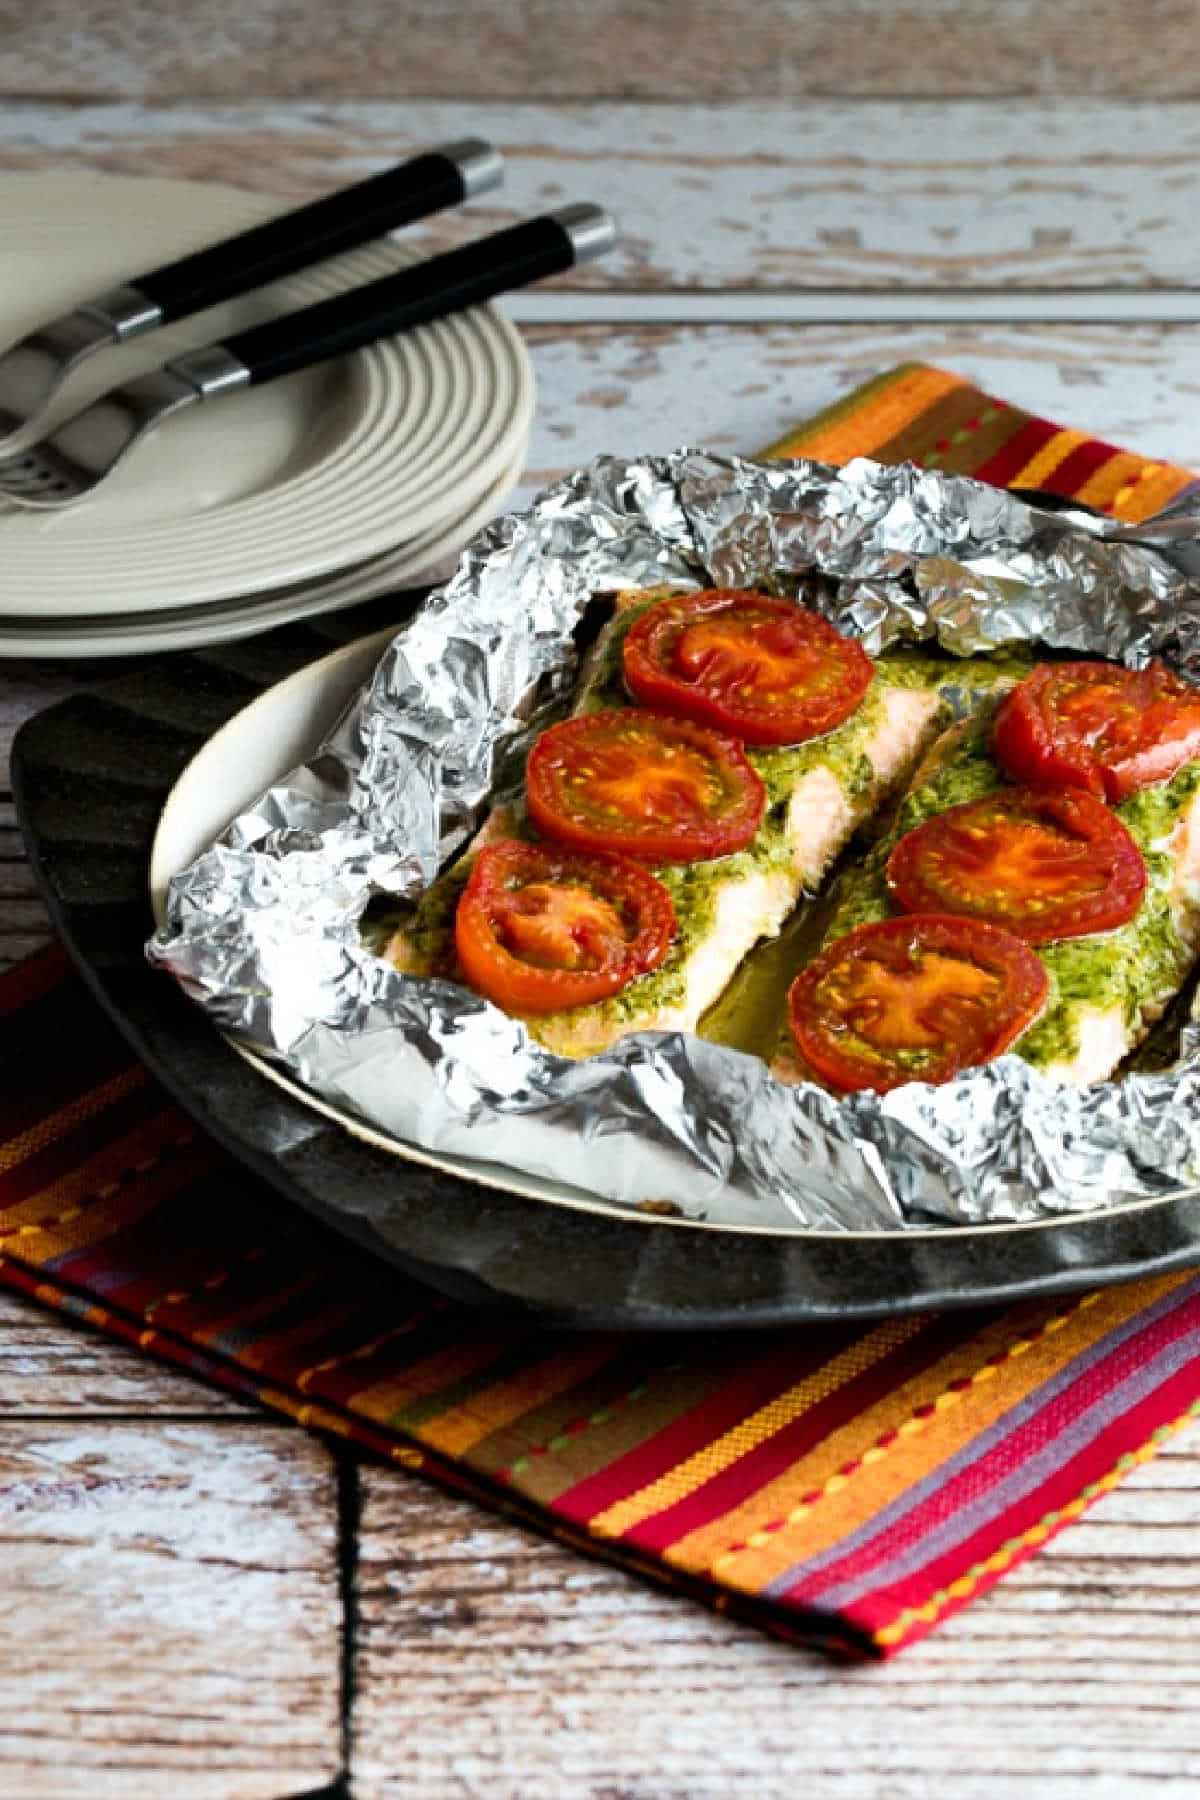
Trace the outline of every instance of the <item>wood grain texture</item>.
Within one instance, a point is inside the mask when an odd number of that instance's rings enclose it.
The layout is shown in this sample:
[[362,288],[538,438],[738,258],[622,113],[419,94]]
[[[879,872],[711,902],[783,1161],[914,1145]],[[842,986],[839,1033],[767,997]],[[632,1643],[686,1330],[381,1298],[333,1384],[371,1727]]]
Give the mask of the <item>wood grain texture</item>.
[[1192,223],[1200,206],[1200,106],[1109,104],[1102,111],[1080,100],[1032,104],[932,102],[900,108],[878,103],[806,102],[800,127],[795,108],[780,104],[710,106],[332,103],[323,101],[233,105],[10,105],[0,115],[0,170],[76,166],[259,186],[294,200],[362,177],[416,148],[477,132],[506,154],[505,187],[413,231],[414,240],[440,246],[573,198],[610,205],[622,229],[617,252],[557,280],[556,288],[658,292],[819,290],[1134,289],[1196,283],[1200,256]]
[[538,378],[539,405],[521,498],[554,475],[600,453],[634,454],[669,450],[683,442],[745,452],[766,443],[869,377],[910,358],[958,370],[1009,400],[1154,456],[1200,468],[1200,328],[1188,326],[829,326],[542,326],[526,328]]
[[11,966],[37,951],[50,937],[50,926],[44,910],[39,906],[27,911],[13,911],[0,918],[0,970]]
[[[480,130],[508,151],[506,206],[526,212],[582,196],[611,202],[627,232],[623,253],[570,278],[583,291],[546,296],[562,312],[528,331],[539,378],[538,424],[522,494],[596,452],[666,449],[682,440],[749,449],[890,363],[916,356],[952,365],[1023,404],[1200,468],[1200,328],[1191,325],[647,325],[638,312],[690,292],[732,309],[746,295],[984,295],[1021,287],[1032,305],[1103,285],[1137,296],[1194,283],[1200,109],[1156,100],[1200,91],[1192,58],[1196,2],[992,0],[767,0],[755,10],[614,0],[334,6],[211,0],[183,12],[115,0],[27,8],[0,0],[0,89],[27,99],[0,109],[0,169],[82,165],[220,179],[299,198],[369,171],[417,144]],[[723,1621],[386,1470],[365,1470],[350,1790],[356,1800],[879,1800],[1026,1800],[1150,1800],[1200,1787],[1200,1588],[1192,1564],[1200,1504],[1200,1445],[1194,1431],[946,1628],[887,1668],[842,1669]],[[283,1799],[330,1781],[340,1762],[333,1467],[323,1446],[50,1314],[0,1302],[0,1540],[0,1794],[31,1800]],[[42,938],[46,921],[23,868],[7,780],[7,746],[21,717],[105,675],[105,667],[0,661],[0,966]],[[906,86],[929,94],[1075,91],[1071,103],[895,106]],[[528,104],[539,95],[669,95],[688,104]],[[428,233],[455,235],[507,217],[487,199]],[[1155,95],[1154,105],[1088,107],[1083,94]],[[579,308],[619,306],[613,325],[579,325]],[[59,103],[44,96],[134,96],[119,105]],[[885,104],[812,101],[844,92],[885,95]],[[463,102],[482,87],[522,104]]]
[[6,906],[10,903],[20,905],[35,899],[36,893],[32,873],[24,859],[18,859],[14,853],[4,854],[6,834],[0,832],[0,906]]
[[735,96],[797,98],[813,95],[1071,94],[1167,96],[1200,92],[1200,76],[1184,48],[1196,25],[1191,0],[984,0],[758,0],[753,6],[713,0],[372,0],[261,0],[251,9],[233,0],[209,0],[189,8],[148,7],[139,0],[95,0],[82,10],[71,0],[7,1],[0,13],[0,89],[16,95],[234,96],[238,95],[579,97],[639,95],[658,100]]
[[132,1796],[172,1796],[172,1800],[280,1800],[333,1779],[338,1763],[339,1626],[334,1479],[331,1458],[317,1441],[291,1430],[203,1424],[139,1425],[7,1422],[0,1427],[0,1639],[0,1793],[28,1800],[132,1800]]
[[151,1430],[161,1417],[236,1418],[260,1423],[260,1409],[161,1361],[106,1337],[78,1321],[69,1319],[23,1296],[0,1291],[0,1417],[121,1417],[145,1422]]
[[9,767],[13,736],[26,718],[70,694],[109,678],[105,665],[44,663],[36,661],[8,662],[0,656],[0,970],[12,965],[39,948],[51,936],[48,916],[27,864],[9,783]]
[[400,1800],[419,1793],[452,1800],[732,1800],[880,1800],[920,1800],[951,1791],[960,1800],[1148,1800],[1194,1792],[1200,1776],[1200,1589],[1192,1559],[1200,1509],[1200,1437],[1194,1430],[1013,1573],[990,1595],[887,1666],[845,1667],[778,1643],[452,1501],[364,1469],[354,1753],[355,1800]]

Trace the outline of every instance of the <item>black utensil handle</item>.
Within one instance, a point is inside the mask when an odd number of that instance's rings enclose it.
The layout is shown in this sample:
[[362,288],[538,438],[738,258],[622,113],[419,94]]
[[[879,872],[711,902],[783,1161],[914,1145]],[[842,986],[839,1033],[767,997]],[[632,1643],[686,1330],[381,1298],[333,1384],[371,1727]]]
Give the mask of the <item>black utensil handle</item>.
[[161,310],[164,323],[184,317],[374,239],[395,228],[461,202],[468,194],[495,183],[502,167],[497,153],[479,139],[466,141],[416,156],[397,166],[148,273],[131,284]]
[[597,254],[611,242],[612,228],[605,215],[595,208],[572,208],[517,225],[282,318],[266,322],[226,340],[221,347],[249,370],[251,382],[260,384],[521,287],[572,266],[581,255]]

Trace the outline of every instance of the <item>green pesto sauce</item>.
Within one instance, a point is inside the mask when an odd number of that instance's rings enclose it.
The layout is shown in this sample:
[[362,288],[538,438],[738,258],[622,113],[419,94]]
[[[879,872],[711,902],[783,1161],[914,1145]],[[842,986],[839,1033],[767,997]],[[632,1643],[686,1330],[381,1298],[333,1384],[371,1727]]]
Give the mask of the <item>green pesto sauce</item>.
[[[792,980],[826,942],[860,924],[888,917],[892,913],[882,873],[895,838],[920,820],[923,808],[936,810],[989,791],[1000,780],[986,753],[987,729],[993,709],[980,699],[999,682],[1019,679],[1027,670],[1027,659],[994,657],[963,666],[942,654],[907,651],[886,653],[879,663],[880,677],[895,685],[935,689],[944,700],[949,688],[969,693],[974,729],[968,727],[957,758],[946,765],[921,791],[921,801],[906,796],[890,822],[885,821],[874,849],[859,844],[860,855],[846,864],[825,893],[799,906],[776,939],[761,943],[743,962],[729,986],[699,1022],[701,1037],[770,1058],[781,1041],[790,1042],[785,1016],[785,997]],[[959,711],[958,692],[953,693],[947,710]]]
[[956,690],[975,696],[1002,682],[1018,682],[1030,673],[1036,659],[1031,647],[1015,645],[962,660],[936,646],[919,647],[910,645],[888,648],[879,660],[878,666],[885,669],[892,685],[910,688],[935,688],[944,693]]
[[889,850],[898,839],[930,817],[953,806],[983,798],[1002,784],[1002,778],[990,755],[990,731],[997,705],[984,702],[968,726],[962,728],[963,734],[954,754],[918,789],[907,794],[901,803],[888,839]]
[[[747,756],[766,785],[769,809],[787,800],[797,781],[815,766],[830,767],[846,792],[852,795],[865,791],[875,776],[863,747],[879,716],[878,679],[871,687],[853,716],[834,731],[800,746],[771,749],[748,749]],[[673,590],[655,590],[647,604],[629,608],[609,626],[607,640],[580,710],[584,712],[628,707],[632,704],[623,680],[623,647],[630,628],[646,611]]]
[[[656,1013],[681,1002],[686,994],[686,963],[694,947],[712,927],[717,894],[726,883],[743,879],[748,873],[788,865],[791,855],[778,824],[768,816],[753,843],[747,849],[726,857],[693,864],[660,866],[653,871],[669,892],[675,912],[677,933],[667,957],[658,968],[635,980],[615,996],[589,1007],[589,1012],[618,1022]],[[534,1036],[538,1036],[538,1020],[529,1021]],[[549,1015],[554,1022],[568,1015]]]
[[1141,908],[1134,918],[1116,931],[1048,946],[1038,952],[1051,977],[1052,995],[1047,1011],[1016,1046],[1018,1053],[1038,1067],[1077,1053],[1080,1041],[1079,1008],[1088,1005],[1105,1008],[1121,1003],[1128,1026],[1136,1029],[1144,1013],[1157,1011],[1186,977],[1193,956],[1177,931],[1168,906],[1174,863],[1161,846],[1200,787],[1200,764],[1185,765],[1171,780],[1139,792],[1114,809],[1143,853],[1149,881]]
[[831,732],[800,745],[768,749],[747,748],[747,756],[765,784],[769,808],[785,806],[800,779],[817,767],[829,769],[848,798],[857,798],[871,789],[878,779],[865,747],[880,720],[882,710],[881,689],[888,684],[876,675],[854,715]]
[[[1165,1001],[1185,977],[1192,959],[1171,918],[1169,900],[1173,863],[1161,846],[1200,787],[1200,762],[1184,767],[1172,780],[1142,791],[1115,809],[1142,852],[1150,879],[1139,914],[1115,931],[1036,948],[1051,980],[1047,1010],[1013,1048],[1029,1063],[1041,1067],[1075,1056],[1080,1046],[1081,1009],[1089,1006],[1104,1011],[1120,1003],[1131,1028]],[[930,780],[904,798],[891,829],[859,867],[844,870],[833,890],[831,909],[821,943],[826,945],[858,926],[894,916],[885,881],[886,861],[899,836],[950,806],[980,798],[1002,785],[1002,778],[988,752],[992,707],[985,706],[968,728],[957,750]]]
[[449,972],[452,962],[452,944],[455,912],[470,872],[468,858],[438,877],[413,907],[399,907],[393,902],[369,908],[361,927],[364,942],[375,954],[384,955],[393,932],[402,930],[413,957],[412,970],[423,974],[442,975]]
[[[831,732],[800,745],[775,748],[747,748],[748,758],[762,779],[767,790],[769,809],[786,803],[798,781],[815,767],[829,768],[848,797],[855,798],[869,790],[877,777],[865,749],[880,720],[882,690],[888,686],[932,689],[962,679],[962,670],[970,666],[942,656],[908,651],[894,655],[890,652],[877,662],[875,678],[854,714]],[[647,603],[625,610],[609,627],[606,643],[594,669],[580,711],[623,708],[631,704],[623,678],[623,647],[630,628],[648,609],[675,590],[655,590]],[[971,682],[984,684],[997,679],[997,670],[972,673]]]
[[[672,895],[678,934],[664,963],[608,1000],[595,1004],[599,1016],[618,1022],[654,1015],[684,1000],[686,965],[693,948],[711,928],[717,894],[724,883],[740,880],[752,870],[768,873],[791,865],[794,852],[786,837],[787,810],[795,787],[805,774],[816,768],[828,768],[850,799],[858,798],[875,786],[878,776],[864,748],[880,721],[882,689],[889,685],[916,686],[921,659],[911,653],[906,660],[903,681],[891,683],[891,656],[878,662],[876,678],[853,716],[829,734],[799,746],[746,751],[767,789],[767,810],[755,840],[746,849],[731,856],[694,864],[659,867],[654,872]],[[630,705],[623,681],[622,647],[629,627],[648,607],[630,608],[612,627],[603,652],[594,667],[581,712]],[[765,997],[752,1003],[756,1022],[737,1021],[734,1010],[718,1002],[701,1023],[700,1035],[731,1044],[750,1035],[766,1040]],[[755,992],[773,991],[772,1031],[778,1016],[778,984],[758,967],[758,958],[768,953],[770,939],[747,961],[754,964]],[[921,685],[935,689],[948,672],[946,661],[929,658],[930,670]],[[547,1023],[559,1027],[563,1015],[551,1015]],[[538,1021],[530,1020],[530,1030],[538,1036]]]
[[[865,747],[879,723],[885,687],[976,690],[1026,672],[1027,663],[991,657],[965,664],[942,653],[906,649],[878,659],[875,679],[855,714],[832,732],[799,746],[747,751],[767,790],[767,811],[753,844],[735,855],[701,863],[660,867],[654,871],[671,894],[678,934],[663,965],[587,1012],[620,1022],[657,1014],[684,999],[686,964],[695,944],[711,929],[717,893],[726,882],[739,880],[752,870],[769,872],[790,866],[794,854],[785,834],[788,805],[797,783],[814,768],[828,768],[849,798],[860,798],[878,779]],[[423,971],[442,975],[453,972],[453,917],[470,869],[469,856],[432,884],[415,908],[399,916],[393,904],[372,914],[363,931],[370,946],[382,952],[392,931],[401,925]],[[740,1043],[751,1035],[764,1054],[769,1050],[780,1012],[780,977],[760,961],[772,949],[772,939],[744,964],[756,997],[751,1006],[743,995],[739,1008],[718,1002],[701,1025],[701,1034],[720,1041]],[[577,710],[583,713],[631,705],[623,680],[623,644],[630,626],[653,604],[674,590],[651,590],[645,605],[630,608],[612,623],[594,660]],[[811,908],[803,907],[783,934],[791,975],[796,972],[799,937],[809,942],[806,961],[815,947]],[[567,1013],[528,1019],[532,1034],[560,1027]],[[528,830],[522,812],[515,811],[512,829],[519,836]],[[953,716],[949,706],[941,723]]]
[[925,783],[905,794],[887,831],[859,865],[844,868],[833,889],[831,914],[823,940],[825,944],[861,925],[886,919],[893,914],[885,879],[886,862],[898,839],[933,815],[952,806],[983,797],[1001,784],[1001,778],[987,751],[994,706],[985,703],[966,727],[954,754],[946,759]]

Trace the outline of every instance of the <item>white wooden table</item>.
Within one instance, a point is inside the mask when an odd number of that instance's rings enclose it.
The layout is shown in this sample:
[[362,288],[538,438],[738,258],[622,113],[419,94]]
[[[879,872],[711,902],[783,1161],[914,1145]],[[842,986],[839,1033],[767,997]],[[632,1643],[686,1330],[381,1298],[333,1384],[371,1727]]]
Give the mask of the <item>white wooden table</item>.
[[[846,1670],[764,1639],[345,1453],[21,1302],[0,1304],[0,1795],[29,1800],[245,1800],[317,1794],[362,1800],[792,1800],[793,1796],[1075,1797],[1193,1794],[1200,1779],[1200,1441],[1185,1435],[988,1597],[890,1666]],[[541,395],[525,491],[599,450],[758,445],[866,376],[907,357],[948,363],[1027,405],[1200,468],[1200,103],[978,101],[525,102],[500,0],[480,7],[498,38],[489,103],[245,98],[266,63],[257,37],[236,84],[219,52],[239,9],[214,5],[214,36],[134,41],[125,6],[96,8],[92,36],[61,46],[74,12],[47,5],[0,48],[0,84],[26,97],[0,111],[0,170],[80,165],[219,179],[305,196],[395,159],[407,146],[479,131],[509,154],[508,188],[473,208],[471,228],[577,197],[609,202],[625,227],[622,253],[513,304],[532,346]],[[799,92],[804,83],[887,95],[891,65],[876,0],[812,8],[818,71],[780,76],[798,7],[771,0],[757,59],[715,12],[690,54],[734,94]],[[7,790],[7,745],[18,721],[104,670],[0,663],[0,964],[15,960],[46,936]],[[1158,8],[1081,7],[1058,7],[1066,36],[1044,35],[1042,69],[1083,57],[1092,91],[1106,84],[1080,33],[1109,36],[1138,69],[1172,40]],[[946,41],[970,48],[975,93],[1004,93],[1009,40],[966,7]],[[620,92],[656,94],[646,40],[616,30],[643,14],[605,2]],[[556,38],[534,45],[530,92],[583,92]],[[353,33],[340,47],[361,93],[386,94],[394,44],[377,67]],[[275,91],[303,95],[337,45],[316,33]],[[466,92],[462,68],[417,54],[417,92]],[[163,103],[91,100],[146,79]],[[941,29],[939,0],[914,0],[908,28]],[[261,8],[262,43],[278,40],[284,15],[274,2]],[[424,233],[440,244],[464,227],[451,219]],[[1158,93],[1190,91],[1173,63]]]

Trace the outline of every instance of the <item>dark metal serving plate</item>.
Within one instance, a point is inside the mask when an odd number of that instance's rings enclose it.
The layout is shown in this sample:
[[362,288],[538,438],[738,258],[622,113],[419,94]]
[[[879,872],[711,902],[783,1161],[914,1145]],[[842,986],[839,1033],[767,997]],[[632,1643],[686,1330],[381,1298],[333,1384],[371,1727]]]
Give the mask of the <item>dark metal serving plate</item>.
[[97,998],[157,1077],[210,1134],[272,1187],[400,1269],[471,1303],[527,1307],[566,1325],[659,1329],[763,1326],[1011,1300],[1200,1263],[1200,1196],[1158,1201],[1047,1225],[882,1234],[744,1232],[573,1209],[443,1173],[366,1144],[282,1092],[239,1057],[167,978],[148,969],[141,951],[152,925],[147,880],[149,849],[164,800],[183,768],[210,734],[271,684],[338,646],[402,619],[420,596],[409,594],[371,602],[333,621],[287,628],[250,642],[142,660],[104,687],[55,706],[23,726],[14,746],[13,781],[29,852],[58,930]]

